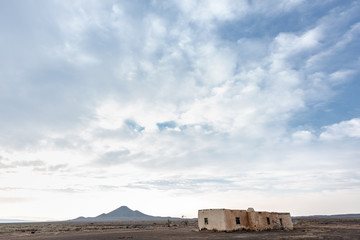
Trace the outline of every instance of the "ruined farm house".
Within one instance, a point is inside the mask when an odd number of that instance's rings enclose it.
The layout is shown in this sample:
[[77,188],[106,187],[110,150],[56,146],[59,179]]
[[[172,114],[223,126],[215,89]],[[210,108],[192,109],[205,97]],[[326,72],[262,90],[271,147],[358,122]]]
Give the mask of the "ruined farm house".
[[291,213],[264,212],[265,211],[257,212],[252,208],[249,208],[246,210],[215,209],[206,209],[198,211],[198,225],[200,230],[209,230],[226,231],[249,230],[259,231],[263,230],[280,229],[284,229],[293,230],[293,225],[290,214]]

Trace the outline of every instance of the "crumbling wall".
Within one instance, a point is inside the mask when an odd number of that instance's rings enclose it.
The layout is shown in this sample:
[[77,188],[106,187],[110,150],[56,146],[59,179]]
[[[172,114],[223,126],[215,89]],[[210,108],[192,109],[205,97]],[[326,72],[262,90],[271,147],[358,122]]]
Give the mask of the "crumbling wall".
[[247,210],[212,209],[199,210],[198,215],[198,221],[199,229],[201,230],[205,229],[209,230],[228,231],[233,231],[245,229],[248,229],[256,231],[264,230],[277,229],[286,229],[293,230],[293,224],[291,218],[290,213],[262,212],[257,212],[250,208]]
[[259,225],[258,223],[258,219],[256,214],[253,208],[248,208],[247,212],[248,222],[249,223],[248,228],[252,230],[257,230],[257,226]]
[[224,214],[225,212],[225,220],[226,230],[229,231],[233,231],[247,229],[249,228],[247,213],[245,210],[229,210],[225,209]]
[[249,227],[253,230],[261,230],[274,229],[274,225],[276,228],[276,224],[274,224],[274,216],[272,215],[268,212],[252,212],[253,217],[255,220],[254,219],[254,224]]
[[225,209],[207,209],[205,210],[199,210],[198,213],[198,225],[200,230],[211,230],[226,231],[225,214]]
[[293,229],[293,225],[291,219],[290,213],[263,212],[257,212],[253,211],[255,212],[248,212],[248,216],[252,215],[253,221],[249,226],[250,229],[258,231],[259,230],[282,229],[287,229],[291,230]]

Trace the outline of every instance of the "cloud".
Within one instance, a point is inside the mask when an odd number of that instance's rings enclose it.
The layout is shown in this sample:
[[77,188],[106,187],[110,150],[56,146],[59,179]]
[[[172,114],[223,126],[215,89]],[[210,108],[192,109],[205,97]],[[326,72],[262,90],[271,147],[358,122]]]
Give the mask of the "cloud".
[[[207,199],[207,204],[227,204],[220,199],[225,195],[237,199],[247,193],[250,201],[267,195],[275,198],[283,194],[305,195],[310,199],[313,193],[358,190],[358,121],[355,101],[349,105],[356,114],[348,115],[336,104],[347,89],[357,87],[358,68],[359,4],[355,1],[344,3],[273,0],[264,2],[250,1],[120,1],[75,1],[70,4],[58,1],[43,1],[34,5],[5,2],[0,3],[0,24],[3,37],[0,41],[0,112],[0,146],[1,190],[16,189],[10,197],[21,197],[35,190],[40,198],[32,200],[39,203],[54,197],[47,194],[52,191],[71,203],[71,194],[103,202],[103,192],[110,195],[109,199],[129,199],[140,204],[141,194],[158,198],[163,195],[173,200],[173,196],[193,196],[199,207]],[[331,109],[333,117],[318,116]]]
[[236,19],[243,18],[249,15],[256,14],[274,15],[293,10],[294,8],[299,6],[303,2],[302,0],[288,1],[277,0],[271,1],[267,1],[266,3],[250,2],[245,0],[239,1],[225,1],[205,0],[193,1],[187,0],[185,1],[175,1],[175,4],[177,4],[184,14],[188,16],[190,20],[201,23],[215,21],[227,21]]
[[130,151],[126,149],[122,150],[116,151],[110,151],[105,153],[98,161],[100,163],[106,165],[111,165],[123,163],[127,161],[128,160],[127,156],[130,155]]
[[27,161],[9,161],[8,159],[5,161],[3,161],[7,163],[1,163],[0,161],[0,166],[2,166],[2,168],[10,168],[27,167],[35,167],[33,168],[44,166],[45,164],[44,162],[39,160]]
[[[75,127],[82,128],[88,119],[94,118],[94,106],[103,106],[108,105],[107,99],[100,97],[104,94],[118,105],[116,110],[110,107],[114,120],[106,127],[120,128],[128,118],[150,131],[155,131],[159,122],[175,121],[182,125],[211,125],[218,130],[238,129],[257,119],[260,128],[271,118],[287,120],[292,114],[288,112],[302,110],[311,98],[319,98],[319,92],[329,93],[328,98],[332,96],[331,87],[327,87],[325,80],[329,74],[318,77],[321,72],[309,73],[303,67],[298,71],[292,68],[303,63],[297,59],[304,54],[309,55],[309,50],[319,49],[325,33],[328,33],[325,20],[310,30],[296,33],[280,33],[271,41],[257,40],[255,47],[260,46],[266,51],[270,51],[270,55],[254,59],[243,66],[237,51],[247,40],[246,48],[253,46],[246,37],[238,41],[238,45],[227,44],[216,37],[216,32],[189,26],[175,19],[183,16],[177,15],[169,20],[163,16],[141,10],[143,15],[139,18],[133,18],[130,13],[134,10],[132,5],[125,3],[113,4],[109,2],[102,4],[93,2],[85,7],[78,1],[75,7],[59,3],[60,13],[51,24],[60,26],[54,29],[60,37],[57,42],[61,42],[57,51],[62,54],[50,53],[53,45],[46,48],[46,53],[53,56],[43,55],[39,62],[49,62],[50,66],[59,63],[68,70],[55,81],[48,81],[45,88],[34,91],[32,85],[27,84],[28,98],[36,99],[34,103],[25,107],[32,110],[33,114],[24,115],[12,115],[13,119],[25,119],[38,129],[32,133],[28,126],[23,143],[35,142],[49,131],[59,128],[63,131]],[[227,20],[244,17],[238,11],[244,11],[249,14],[246,1],[237,3],[227,2],[190,2],[178,3],[185,14],[193,15],[192,11],[204,11],[203,20],[218,19]],[[84,71],[72,61],[77,61],[77,55],[92,56],[97,60],[89,70]],[[292,11],[294,7],[303,4],[301,1],[288,2],[274,1],[275,11]],[[249,13],[257,15],[268,7],[254,3],[257,7]],[[350,69],[340,69],[330,73],[332,80],[342,72],[355,71]],[[300,86],[304,80],[304,74],[315,83],[308,86]],[[131,20],[134,26],[145,31],[134,31],[123,23]],[[95,116],[100,118],[106,114],[99,107]],[[38,64],[30,73],[36,73],[42,64]],[[75,94],[75,89],[81,89],[81,94]],[[16,132],[11,127],[4,131]],[[45,79],[50,72],[38,78]],[[106,17],[106,11],[110,11],[112,15]],[[124,50],[120,46],[127,46],[128,50]],[[53,105],[64,106],[53,109]],[[102,79],[100,88],[98,79]],[[110,55],[109,50],[115,51]],[[140,60],[133,56],[140,56]],[[263,107],[264,102],[269,104]]]
[[132,130],[139,132],[143,131],[145,128],[141,126],[134,121],[129,119],[125,120],[125,122],[126,126],[130,128]]
[[20,196],[20,198],[6,197],[1,197],[0,199],[0,203],[5,204],[14,204],[24,202],[26,202],[30,199],[25,198],[21,198]]
[[332,84],[336,86],[337,85],[344,84],[344,81],[350,80],[349,79],[352,75],[356,73],[354,70],[340,70],[335,72],[331,74],[330,75],[330,80],[332,83]]
[[324,127],[324,131],[320,134],[320,139],[325,140],[335,140],[342,139],[347,137],[354,138],[360,138],[360,118],[355,118],[357,119],[352,119],[347,121],[343,121],[339,123]]
[[160,131],[163,130],[168,129],[166,130],[171,129],[177,128],[176,127],[177,125],[175,121],[169,121],[165,122],[159,123],[156,124]]
[[309,131],[305,130],[300,130],[302,131],[297,131],[292,134],[292,139],[293,137],[294,142],[299,143],[307,143],[313,140],[314,139],[314,135]]

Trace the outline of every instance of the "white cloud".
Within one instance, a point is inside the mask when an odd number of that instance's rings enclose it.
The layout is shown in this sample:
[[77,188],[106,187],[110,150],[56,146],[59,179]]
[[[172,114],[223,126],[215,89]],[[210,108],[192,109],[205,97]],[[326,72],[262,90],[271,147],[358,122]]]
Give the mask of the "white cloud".
[[355,118],[347,121],[343,121],[339,123],[324,127],[324,131],[320,134],[320,139],[325,140],[335,140],[344,138],[349,137],[356,138],[360,138],[360,120],[359,118]]
[[338,54],[339,56],[349,44],[359,37],[360,30],[360,23],[357,22],[346,28],[341,27],[345,24],[344,22],[350,21],[349,18],[345,17],[354,14],[354,12],[358,11],[360,7],[357,3],[353,7],[343,10],[334,11],[330,14],[324,17],[320,20],[318,25],[326,32],[327,39],[327,43],[322,45],[327,47],[322,49],[319,53],[315,54],[309,58],[306,62],[306,67],[309,69],[315,69],[318,67],[323,67],[323,63],[324,64],[328,63],[328,60],[331,59]]
[[315,136],[309,131],[303,130],[299,131],[297,131],[292,134],[293,141],[296,143],[309,143],[310,141],[314,140]]
[[[63,209],[54,215],[64,218],[72,214],[97,214],[93,206],[83,204],[83,199],[91,199],[109,207],[109,212],[121,202],[154,215],[183,214],[171,207],[174,202],[192,202],[184,209],[190,217],[194,209],[208,207],[241,207],[256,204],[255,208],[271,209],[284,207],[277,202],[283,197],[296,202],[297,197],[311,203],[317,197],[331,197],[341,190],[346,194],[358,191],[358,163],[359,151],[355,147],[360,136],[358,118],[324,127],[319,137],[315,126],[294,126],[292,122],[298,113],[306,112],[315,105],[323,102],[330,104],[340,84],[351,84],[351,78],[359,73],[351,59],[339,65],[336,56],[356,42],[359,26],[348,13],[353,11],[337,8],[330,11],[328,16],[303,26],[283,28],[283,18],[287,14],[300,14],[304,5],[303,1],[210,1],[142,2],[145,6],[133,2],[81,1],[71,4],[57,1],[55,5],[49,4],[53,17],[45,14],[53,32],[44,31],[35,23],[37,31],[52,35],[43,41],[31,41],[34,47],[19,53],[14,50],[14,56],[22,56],[19,65],[0,59],[5,65],[1,69],[0,106],[3,113],[1,118],[0,177],[0,192],[8,207],[7,216],[20,209],[27,217],[35,213],[24,207],[9,203],[6,199],[24,199],[33,206],[47,206],[39,215],[46,216],[51,208],[46,202],[55,197],[63,204],[73,202],[72,209]],[[264,20],[272,22],[273,32],[266,32],[255,35],[238,34],[235,28],[256,27]],[[285,207],[302,215],[306,211],[292,202]],[[220,28],[232,36],[228,38],[223,37]],[[22,59],[27,57],[34,60],[30,64]],[[271,200],[266,205],[262,199],[266,196]],[[13,29],[18,29],[19,25],[11,21]],[[8,40],[5,45],[14,49]]]
[[283,12],[287,12],[292,10],[302,4],[303,0],[298,0],[288,1],[278,0],[268,1],[260,3],[255,1],[251,2],[245,0],[235,1],[226,0],[222,1],[210,0],[198,0],[194,1],[188,0],[182,1],[175,1],[175,2],[190,21],[194,21],[205,27],[205,23],[209,24],[210,23],[217,20],[220,21],[227,21],[237,19],[241,19],[245,17],[253,14],[270,15],[276,15]]
[[348,81],[350,77],[356,73],[356,71],[354,70],[341,70],[334,72],[329,75],[329,79],[332,83],[332,84],[336,86],[337,85],[343,84],[347,81]]
[[179,5],[182,10],[188,15],[189,15],[191,20],[200,21],[207,21],[215,19],[222,20],[227,20],[236,17],[239,12],[245,12],[248,7],[247,1],[237,1],[239,2],[225,1],[192,1],[187,0],[185,1],[176,1],[175,3]]
[[310,30],[300,35],[289,33],[280,33],[274,40],[272,47],[275,55],[281,55],[279,56],[289,57],[295,54],[298,54],[304,51],[307,51],[318,46],[319,46],[319,42],[323,39],[323,35],[322,31],[320,27],[315,28]]
[[[95,64],[99,62],[99,60],[92,56],[85,53],[82,53],[80,49],[78,49],[74,46],[72,46],[70,42],[66,42],[65,41],[64,46],[59,47],[59,49],[55,50],[55,56],[56,54],[59,58],[63,58],[66,59],[69,63],[74,64],[81,64],[79,65],[86,64]],[[53,55],[50,51],[48,55]]]

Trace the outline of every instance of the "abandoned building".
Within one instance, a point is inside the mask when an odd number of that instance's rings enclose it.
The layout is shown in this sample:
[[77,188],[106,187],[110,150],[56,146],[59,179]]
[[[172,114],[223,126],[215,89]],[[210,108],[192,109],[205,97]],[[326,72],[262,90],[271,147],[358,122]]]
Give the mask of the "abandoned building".
[[209,230],[226,231],[249,230],[259,231],[263,230],[278,229],[286,229],[293,230],[293,224],[291,218],[290,213],[264,212],[256,212],[253,208],[249,208],[246,210],[214,209],[207,209],[198,211],[198,225],[200,230]]

